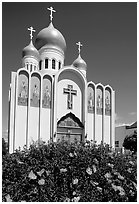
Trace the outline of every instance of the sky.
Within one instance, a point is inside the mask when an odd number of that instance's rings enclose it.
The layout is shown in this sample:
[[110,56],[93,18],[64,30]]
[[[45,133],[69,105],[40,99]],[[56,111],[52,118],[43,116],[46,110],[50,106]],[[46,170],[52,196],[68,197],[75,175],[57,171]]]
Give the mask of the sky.
[[77,58],[78,52],[76,42],[80,41],[83,45],[81,51],[81,55],[87,64],[87,81],[91,81],[105,85],[109,84],[115,91],[116,103],[116,125],[127,124],[131,124],[137,120],[137,2],[86,2],[40,2],[3,2],[2,5],[2,129],[3,135],[6,134],[8,126],[8,92],[10,83],[11,71],[15,72],[22,67],[22,49],[29,44],[30,40],[29,31],[26,29],[31,26],[36,30],[33,40],[35,43],[35,39],[40,30],[48,26],[50,22],[49,18],[50,12],[46,9],[51,6],[56,10],[53,20],[54,27],[58,29],[63,35],[66,41],[67,47],[65,55],[65,65],[71,65],[73,61]]

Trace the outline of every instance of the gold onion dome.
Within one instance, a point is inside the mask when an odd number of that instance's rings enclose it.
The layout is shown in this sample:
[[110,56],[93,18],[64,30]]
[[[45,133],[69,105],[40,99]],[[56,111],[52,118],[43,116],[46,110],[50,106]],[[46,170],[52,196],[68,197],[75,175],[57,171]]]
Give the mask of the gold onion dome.
[[66,43],[64,38],[62,34],[55,28],[54,27],[52,23],[52,21],[49,26],[43,29],[38,33],[35,43],[35,45],[38,50],[44,46],[47,45],[54,47],[58,47],[59,48],[64,52],[66,49]]
[[86,62],[81,58],[80,53],[78,57],[73,63],[73,66],[79,69],[82,69],[86,70],[87,66]]
[[22,53],[22,57],[28,56],[32,57],[30,56],[37,58],[39,61],[40,56],[38,51],[34,46],[32,42],[32,39],[30,43],[30,44],[23,49]]

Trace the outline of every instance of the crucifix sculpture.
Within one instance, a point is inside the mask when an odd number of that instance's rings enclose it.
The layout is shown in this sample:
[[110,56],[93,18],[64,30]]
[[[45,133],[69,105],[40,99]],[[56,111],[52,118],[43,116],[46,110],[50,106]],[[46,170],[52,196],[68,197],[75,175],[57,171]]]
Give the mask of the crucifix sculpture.
[[30,38],[32,41],[33,36],[33,32],[36,32],[36,30],[34,30],[32,26],[29,28],[28,29],[30,32]]
[[64,88],[63,91],[63,93],[68,94],[68,96],[67,105],[68,109],[72,109],[72,105],[73,95],[77,95],[77,90],[73,90],[73,86],[72,85],[68,85],[68,88]]
[[52,8],[54,7],[51,7],[46,9],[50,10],[50,19],[52,23],[53,16],[53,12],[57,12]]

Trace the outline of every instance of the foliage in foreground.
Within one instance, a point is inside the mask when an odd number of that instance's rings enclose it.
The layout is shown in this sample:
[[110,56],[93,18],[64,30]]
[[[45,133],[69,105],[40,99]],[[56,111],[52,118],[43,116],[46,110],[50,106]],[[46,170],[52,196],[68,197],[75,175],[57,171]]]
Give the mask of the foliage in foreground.
[[134,152],[137,152],[137,133],[135,130],[134,133],[130,135],[127,135],[124,140],[123,145],[124,148]]
[[91,202],[95,201],[100,202],[106,202],[110,201],[112,202],[121,201],[132,202],[136,201],[137,193],[137,174],[136,170],[137,166],[136,161],[136,155],[126,155],[114,152],[107,146],[97,146],[88,142],[89,143],[68,144],[64,142],[62,143],[53,143],[46,145],[44,144],[38,147],[34,145],[31,146],[29,150],[19,151],[13,154],[3,155],[3,172],[2,177],[3,181],[2,186],[2,192],[3,201],[12,201],[17,202],[21,201],[36,202],[42,201],[43,202],[61,202],[66,201],[85,202]]

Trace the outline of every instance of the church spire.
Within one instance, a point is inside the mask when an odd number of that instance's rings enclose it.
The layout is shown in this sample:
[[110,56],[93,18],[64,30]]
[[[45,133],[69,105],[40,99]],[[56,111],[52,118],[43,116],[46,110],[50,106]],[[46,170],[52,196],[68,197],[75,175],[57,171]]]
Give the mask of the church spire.
[[[26,67],[28,71],[29,69],[30,71],[38,69],[38,63],[40,59],[40,56],[38,51],[34,46],[32,40],[33,36],[33,32],[36,32],[31,25],[29,29],[28,27],[28,31],[30,31],[30,41],[29,45],[25,47],[22,51],[22,61],[23,67]],[[32,63],[32,58],[34,58],[34,60],[35,60],[33,64]]]
[[86,72],[87,66],[86,62],[82,59],[80,55],[81,49],[82,45],[83,46],[80,41],[77,43],[76,44],[78,47],[78,52],[79,54],[77,59],[73,62],[73,66],[81,70],[84,74],[86,77]]

